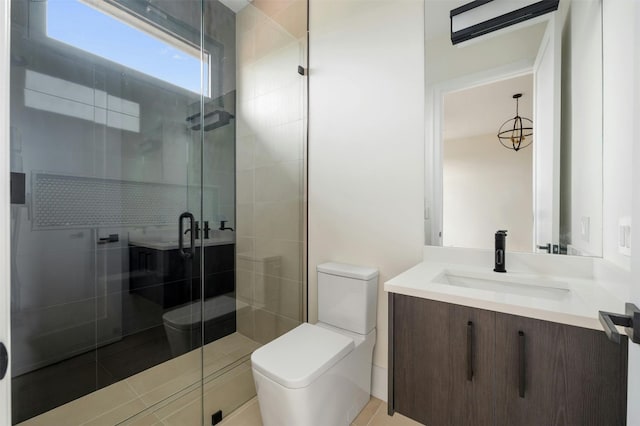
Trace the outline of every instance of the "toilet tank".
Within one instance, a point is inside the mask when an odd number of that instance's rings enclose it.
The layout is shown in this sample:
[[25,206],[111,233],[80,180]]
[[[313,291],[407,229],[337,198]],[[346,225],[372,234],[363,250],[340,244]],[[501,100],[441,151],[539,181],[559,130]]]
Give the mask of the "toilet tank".
[[318,310],[320,322],[361,334],[368,334],[376,325],[378,271],[372,268],[336,263],[325,263],[317,266],[318,278]]

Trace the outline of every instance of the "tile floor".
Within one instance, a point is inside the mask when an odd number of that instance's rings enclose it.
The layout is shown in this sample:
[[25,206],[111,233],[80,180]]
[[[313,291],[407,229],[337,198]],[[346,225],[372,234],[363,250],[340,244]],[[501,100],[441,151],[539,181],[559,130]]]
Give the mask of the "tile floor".
[[[200,423],[200,396],[204,394],[205,411],[213,412],[220,408],[225,412],[231,412],[244,402],[256,396],[249,361],[250,354],[261,345],[238,333],[234,333],[205,346],[202,362],[199,349],[168,361],[21,423],[24,426],[49,426],[100,425],[111,426],[119,424],[158,425],[192,425]],[[204,368],[204,390],[200,389],[202,364]]]
[[172,358],[164,327],[160,325],[133,335],[126,336],[120,341],[16,377],[12,381],[12,415],[14,423],[19,423],[118,382],[126,378],[167,361]]
[[[397,413],[392,416],[387,416],[387,404],[373,396],[370,401],[360,413],[353,422],[351,426],[420,426],[421,424]],[[239,408],[220,423],[221,426],[262,426],[257,398],[254,398]]]
[[[203,363],[206,377],[203,389],[200,388],[200,351],[196,350],[149,369],[24,422],[20,426],[124,425],[131,426],[191,426],[200,424],[201,400],[204,405],[205,412],[214,412],[219,409],[230,415],[223,420],[221,426],[262,426],[258,403],[255,392],[249,357],[259,344],[238,333],[235,333],[205,346]],[[420,426],[417,422],[398,414],[391,417],[387,415],[387,404],[373,397],[354,421],[351,426]]]

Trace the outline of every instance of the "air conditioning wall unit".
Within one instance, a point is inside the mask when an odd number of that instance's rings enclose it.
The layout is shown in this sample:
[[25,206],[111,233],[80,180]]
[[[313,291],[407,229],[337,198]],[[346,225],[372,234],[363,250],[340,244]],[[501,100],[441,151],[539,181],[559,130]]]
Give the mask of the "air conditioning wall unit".
[[554,11],[558,9],[559,0],[475,0],[450,11],[451,27],[451,41],[455,45],[472,39],[540,16]]

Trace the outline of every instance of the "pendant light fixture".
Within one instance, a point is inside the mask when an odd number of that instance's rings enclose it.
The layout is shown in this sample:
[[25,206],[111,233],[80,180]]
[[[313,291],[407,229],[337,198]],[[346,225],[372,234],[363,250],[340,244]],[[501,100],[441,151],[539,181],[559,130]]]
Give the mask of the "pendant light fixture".
[[519,99],[523,95],[519,93],[512,96],[516,101],[516,116],[502,124],[497,135],[500,142],[504,147],[512,150],[517,151],[530,145],[533,141],[533,132],[532,121],[527,118],[519,116]]

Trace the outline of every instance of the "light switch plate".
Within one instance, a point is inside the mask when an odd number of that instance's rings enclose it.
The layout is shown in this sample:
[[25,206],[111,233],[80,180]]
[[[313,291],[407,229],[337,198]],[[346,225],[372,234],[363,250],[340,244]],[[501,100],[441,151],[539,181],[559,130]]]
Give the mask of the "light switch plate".
[[631,217],[627,216],[619,218],[618,237],[618,249],[619,253],[627,256],[631,256]]
[[590,238],[590,217],[583,217],[585,216],[581,217],[581,237],[583,241],[589,242]]

